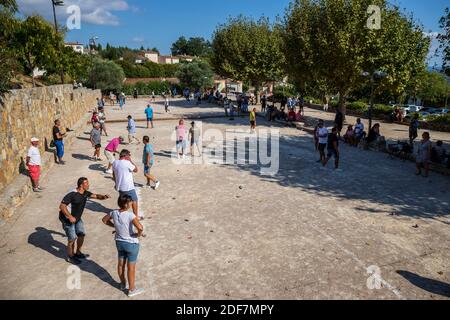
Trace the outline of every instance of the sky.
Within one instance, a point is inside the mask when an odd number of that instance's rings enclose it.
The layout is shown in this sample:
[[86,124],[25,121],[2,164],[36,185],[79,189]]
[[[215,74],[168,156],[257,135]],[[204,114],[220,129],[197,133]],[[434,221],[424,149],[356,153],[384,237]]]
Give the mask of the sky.
[[[184,0],[64,0],[64,7],[57,7],[56,12],[59,22],[65,24],[69,15],[65,11],[72,5],[78,5],[81,11],[81,24],[80,29],[69,30],[65,41],[77,41],[86,45],[91,37],[95,36],[99,38],[98,42],[104,46],[108,42],[115,46],[141,47],[158,48],[162,54],[169,54],[171,46],[180,36],[210,39],[217,25],[226,21],[228,17],[241,14],[257,18],[264,15],[273,21],[277,16],[282,16],[291,0],[229,0],[225,1],[195,0],[188,1]],[[448,0],[390,0],[391,3],[398,5],[416,18],[424,27],[424,31],[435,36],[439,30],[439,19],[444,13],[445,6],[449,6]],[[51,0],[17,0],[20,12],[25,15],[37,13],[53,22],[53,16]],[[440,63],[440,59],[430,56],[429,65]],[[434,52],[438,44],[434,39],[431,51]]]

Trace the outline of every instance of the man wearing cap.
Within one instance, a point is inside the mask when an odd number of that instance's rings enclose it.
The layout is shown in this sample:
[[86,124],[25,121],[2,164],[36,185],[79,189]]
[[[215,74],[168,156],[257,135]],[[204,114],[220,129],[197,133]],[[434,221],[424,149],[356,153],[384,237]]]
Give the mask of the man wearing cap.
[[105,170],[105,174],[111,174],[113,173],[112,168],[112,166],[115,160],[115,154],[118,153],[118,149],[119,145],[123,143],[125,141],[124,137],[120,136],[111,140],[106,147],[104,153],[108,161],[108,166],[106,172]]
[[38,147],[39,143],[39,139],[34,136],[31,140],[31,146],[28,151],[26,159],[26,164],[29,170],[29,174],[32,182],[33,192],[42,192],[42,188],[40,186],[39,181],[40,175],[41,159],[40,152]]

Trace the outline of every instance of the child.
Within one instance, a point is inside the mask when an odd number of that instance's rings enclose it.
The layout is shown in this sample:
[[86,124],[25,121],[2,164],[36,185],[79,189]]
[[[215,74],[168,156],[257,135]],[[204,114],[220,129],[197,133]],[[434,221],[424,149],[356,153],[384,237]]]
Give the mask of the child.
[[352,125],[349,125],[347,130],[344,136],[344,141],[352,146],[354,146],[356,145],[355,141],[355,137],[353,127]]
[[252,108],[254,109],[250,112],[250,119],[251,131],[252,133],[255,132],[256,126],[256,108]]
[[[138,218],[130,209],[132,198],[128,195],[121,195],[118,200],[118,205],[120,209],[112,211],[102,219],[103,223],[115,229],[115,236],[116,246],[118,253],[118,275],[120,279],[120,290],[126,290],[125,265],[127,263],[127,272],[129,288],[128,293],[128,297],[133,297],[144,292],[144,290],[135,286],[135,280],[136,264],[140,247],[139,242],[139,237],[141,237],[144,229],[140,223]],[[137,229],[138,233],[134,233],[133,226]]]
[[[184,125],[184,121],[181,119],[178,126],[177,125],[175,129],[176,131],[176,145],[178,156],[178,158],[182,157],[183,158],[185,157],[186,143],[186,129]],[[180,152],[181,149],[181,154]]]

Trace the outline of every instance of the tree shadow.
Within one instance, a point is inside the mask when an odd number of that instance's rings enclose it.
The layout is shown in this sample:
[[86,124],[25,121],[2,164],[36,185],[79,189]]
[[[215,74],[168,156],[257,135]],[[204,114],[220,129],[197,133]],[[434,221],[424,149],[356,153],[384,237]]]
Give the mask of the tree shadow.
[[441,281],[423,277],[414,273],[408,271],[400,270],[396,272],[402,276],[412,284],[428,292],[446,297],[450,297],[450,284]]
[[[66,258],[66,245],[54,239],[52,235],[56,235],[66,237],[63,233],[54,231],[41,227],[36,227],[35,232],[31,234],[28,238],[28,243],[49,253],[57,258],[65,260]],[[82,263],[78,266],[82,271],[90,273],[94,275],[104,282],[119,290],[120,290],[120,283],[114,280],[107,270],[102,267],[95,262],[91,260],[82,260]]]
[[86,137],[78,137],[80,136],[76,137],[77,139],[81,140],[90,141],[90,138]]
[[[280,136],[279,142],[278,171],[273,176],[261,175],[261,168],[268,167],[260,163],[256,164],[248,164],[249,155],[247,142],[245,155],[246,165],[222,165],[227,169],[247,172],[258,177],[263,181],[274,183],[284,187],[298,188],[317,197],[333,197],[339,200],[353,200],[354,210],[367,213],[430,219],[446,224],[450,224],[444,217],[450,215],[448,208],[450,204],[450,199],[448,195],[448,177],[437,174],[433,174],[428,178],[414,176],[415,166],[412,162],[404,162],[399,159],[390,160],[388,155],[384,153],[358,149],[344,144],[340,144],[341,158],[341,171],[335,171],[331,162],[325,170],[317,161],[319,154],[315,150],[312,135],[298,134],[294,130]],[[240,126],[246,128],[248,123],[242,119],[230,124],[224,119],[204,119],[204,125],[226,124],[228,128]],[[226,153],[214,156],[219,163],[225,163]],[[271,151],[268,141],[260,137],[259,144],[267,144],[269,155]],[[236,161],[238,156],[236,146],[231,153]],[[273,125],[262,119],[259,123]]]

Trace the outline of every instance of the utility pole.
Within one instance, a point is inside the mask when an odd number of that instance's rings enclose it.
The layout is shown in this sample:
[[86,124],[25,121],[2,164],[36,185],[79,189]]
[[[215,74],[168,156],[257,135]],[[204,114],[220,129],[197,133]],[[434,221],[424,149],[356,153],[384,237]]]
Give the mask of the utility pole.
[[[61,0],[51,0],[52,2],[53,11],[54,21],[54,25],[56,34],[58,34],[58,29],[56,17],[56,12],[55,7],[58,6],[63,6],[64,4],[65,3]],[[61,79],[61,83],[64,84],[64,70],[62,65],[61,68],[60,75]]]

